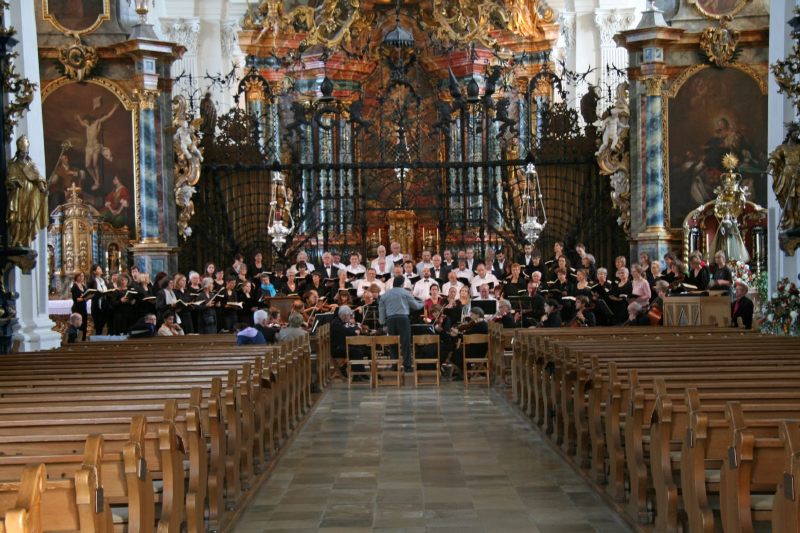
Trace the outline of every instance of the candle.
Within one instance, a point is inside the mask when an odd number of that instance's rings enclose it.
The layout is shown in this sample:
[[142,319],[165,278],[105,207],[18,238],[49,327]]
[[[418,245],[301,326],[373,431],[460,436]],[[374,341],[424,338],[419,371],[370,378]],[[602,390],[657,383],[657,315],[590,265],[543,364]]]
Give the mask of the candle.
[[105,258],[106,268],[108,265],[109,259],[109,255],[107,250],[105,253]]
[[423,226],[422,231],[422,236],[423,246],[425,243],[425,229]]
[[382,231],[379,227],[378,234],[378,239],[379,245],[382,241]]
[[437,226],[436,231],[436,243],[438,246],[439,242],[439,229]]

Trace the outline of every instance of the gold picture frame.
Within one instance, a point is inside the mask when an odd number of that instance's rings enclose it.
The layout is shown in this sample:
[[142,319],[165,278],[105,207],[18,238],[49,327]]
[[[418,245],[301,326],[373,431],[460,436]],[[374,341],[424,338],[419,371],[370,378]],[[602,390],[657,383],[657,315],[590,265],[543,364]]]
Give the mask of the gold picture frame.
[[[91,17],[86,18],[86,25],[80,24],[84,27],[74,28],[67,27],[63,21],[58,19],[58,13],[54,13],[49,4],[55,0],[41,0],[42,18],[51,24],[59,31],[65,34],[76,34],[81,35],[93,32],[105,22],[111,20],[111,11],[110,0],[88,0],[96,3],[102,7],[102,11],[90,23]],[[88,2],[82,1],[77,3],[82,6]]]
[[[744,9],[753,0],[693,0],[694,7],[699,13],[705,17],[716,20],[722,19],[724,17],[734,17]],[[724,10],[714,10],[710,9],[710,4],[713,2],[728,2],[733,3],[732,7]]]
[[[141,181],[139,161],[140,161],[140,152],[139,133],[140,129],[139,114],[140,106],[116,81],[105,78],[89,78],[80,83],[98,85],[110,91],[118,100],[125,111],[131,113],[132,169],[133,193],[133,203],[131,207],[134,212],[134,237],[137,242],[141,240],[141,223],[139,210]],[[42,106],[50,95],[60,88],[69,85],[79,83],[66,77],[62,76],[44,85],[41,90]]]
[[[696,64],[687,68],[676,77],[666,84],[662,90],[662,107],[661,118],[663,135],[662,152],[662,166],[664,178],[664,212],[665,226],[677,235],[683,231],[683,220],[673,221],[671,205],[670,150],[670,138],[669,115],[670,100],[676,98],[680,90],[690,78],[703,71],[716,67],[706,64]],[[739,62],[733,62],[725,68],[738,70],[753,79],[762,95],[767,96],[768,90],[766,71],[762,74],[751,65]]]

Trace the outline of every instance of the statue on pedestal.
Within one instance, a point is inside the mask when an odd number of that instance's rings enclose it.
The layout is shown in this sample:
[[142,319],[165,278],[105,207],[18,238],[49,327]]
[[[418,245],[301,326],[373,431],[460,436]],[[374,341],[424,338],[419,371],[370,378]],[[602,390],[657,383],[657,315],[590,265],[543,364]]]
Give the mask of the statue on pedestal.
[[773,190],[781,208],[781,216],[779,224],[780,235],[779,240],[781,247],[787,254],[793,255],[800,243],[800,125],[792,123],[789,128],[785,141],[771,153],[769,163],[770,172],[773,176]]
[[10,246],[29,247],[39,230],[47,227],[48,221],[48,196],[47,182],[29,155],[30,142],[26,136],[22,135],[17,141],[17,152],[8,167],[8,176],[6,185],[8,192],[7,218]]

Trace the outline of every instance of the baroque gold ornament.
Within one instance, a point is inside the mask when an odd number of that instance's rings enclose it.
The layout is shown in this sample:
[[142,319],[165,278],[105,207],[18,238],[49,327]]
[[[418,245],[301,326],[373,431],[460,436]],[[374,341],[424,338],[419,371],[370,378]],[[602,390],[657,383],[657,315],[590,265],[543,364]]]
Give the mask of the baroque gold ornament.
[[620,214],[617,220],[618,224],[624,229],[626,235],[630,236],[631,213],[630,195],[630,167],[629,126],[630,116],[628,100],[628,83],[624,82],[617,85],[615,104],[603,115],[601,130],[602,140],[601,145],[595,154],[601,174],[609,177],[611,186],[611,198],[614,206]]
[[773,189],[781,209],[781,217],[779,223],[779,243],[783,251],[792,256],[800,245],[800,126],[794,123],[789,125],[789,130],[783,144],[779,145],[772,153],[769,160],[769,170],[773,177]]
[[719,67],[724,67],[729,65],[733,60],[736,54],[738,45],[740,38],[740,31],[728,27],[733,18],[729,16],[725,16],[720,19],[718,28],[708,27],[701,33],[699,45],[709,61]]
[[90,75],[97,64],[99,58],[95,47],[84,45],[78,33],[71,33],[70,35],[73,39],[73,43],[64,46],[59,49],[59,61],[64,68],[65,75],[70,79],[80,82]]
[[185,97],[178,95],[173,98],[173,123],[170,129],[173,133],[173,147],[175,152],[174,173],[174,191],[176,204],[179,209],[177,224],[180,236],[185,239],[192,235],[192,230],[188,223],[194,214],[195,210],[192,198],[196,190],[196,186],[200,178],[203,156],[199,146],[198,129],[203,120],[202,118],[193,119],[189,116],[187,103]]
[[748,187],[741,185],[742,176],[736,170],[739,164],[738,158],[733,153],[727,153],[722,160],[722,165],[727,170],[720,175],[721,184],[714,191],[717,196],[714,206],[714,214],[719,222],[719,227],[712,244],[711,252],[715,253],[720,250],[724,250],[729,260],[749,262],[750,257],[740,233],[738,219],[744,210],[747,202]]
[[38,231],[46,227],[48,223],[48,194],[47,183],[29,155],[30,142],[24,134],[17,141],[17,152],[8,167],[7,174],[6,188],[8,192],[7,209],[7,218],[9,241],[9,246],[29,247],[35,238]]

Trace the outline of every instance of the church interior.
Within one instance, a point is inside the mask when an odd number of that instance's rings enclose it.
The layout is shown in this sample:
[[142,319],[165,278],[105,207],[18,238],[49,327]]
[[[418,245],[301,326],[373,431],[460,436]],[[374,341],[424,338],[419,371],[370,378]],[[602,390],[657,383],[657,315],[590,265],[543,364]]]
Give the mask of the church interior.
[[0,461],[0,532],[172,533],[349,532],[800,532],[800,67],[800,0],[0,0],[0,173]]

